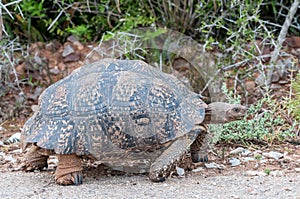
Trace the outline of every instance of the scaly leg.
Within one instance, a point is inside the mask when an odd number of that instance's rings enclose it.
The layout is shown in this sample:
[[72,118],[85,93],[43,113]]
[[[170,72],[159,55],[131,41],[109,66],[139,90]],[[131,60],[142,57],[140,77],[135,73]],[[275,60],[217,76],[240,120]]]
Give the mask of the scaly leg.
[[190,148],[192,160],[194,163],[201,162],[207,162],[208,160],[208,153],[209,141],[209,137],[207,131],[202,131],[197,137],[195,141],[192,144]]
[[166,177],[170,174],[170,171],[177,161],[180,161],[183,155],[186,153],[188,148],[197,136],[207,129],[201,125],[197,125],[199,126],[195,126],[193,130],[184,136],[180,137],[171,144],[155,161],[151,166],[150,168],[149,175],[150,180],[154,181],[155,182],[160,182],[164,181]]
[[65,155],[57,155],[58,159],[58,165],[55,174],[55,180],[57,184],[64,185],[78,185],[82,184],[82,181],[83,177],[82,173],[83,167],[82,169],[81,161],[77,155],[75,154],[67,155],[63,154]]
[[23,167],[25,171],[41,170],[45,167],[47,167],[47,160],[49,156],[42,153],[41,152],[42,149],[39,147],[33,144],[28,148],[28,151],[26,151],[25,158],[25,160],[22,166]]

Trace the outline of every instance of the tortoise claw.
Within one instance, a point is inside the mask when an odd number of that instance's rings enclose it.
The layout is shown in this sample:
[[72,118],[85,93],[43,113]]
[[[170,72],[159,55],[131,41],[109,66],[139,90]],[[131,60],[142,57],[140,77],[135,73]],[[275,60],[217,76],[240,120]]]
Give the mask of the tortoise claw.
[[63,185],[67,186],[65,185],[75,185],[77,186],[82,184],[83,178],[82,172],[74,172],[57,178],[55,180],[57,184]]
[[78,172],[74,173],[72,173],[72,175],[74,178],[74,185],[78,185],[82,184],[83,180],[83,176],[81,172],[78,174]]
[[207,155],[203,156],[200,154],[192,154],[192,160],[194,163],[203,162],[208,162],[208,156]]
[[154,182],[164,182],[166,180],[166,176],[163,175],[163,172],[159,171],[155,172],[150,172],[149,175],[149,179]]

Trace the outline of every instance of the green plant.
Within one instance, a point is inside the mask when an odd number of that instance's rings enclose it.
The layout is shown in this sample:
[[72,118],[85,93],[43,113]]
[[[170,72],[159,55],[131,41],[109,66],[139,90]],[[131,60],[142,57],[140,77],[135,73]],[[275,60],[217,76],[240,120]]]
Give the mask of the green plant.
[[[258,100],[256,104],[254,104],[249,107],[247,116],[242,120],[229,123],[221,125],[211,125],[210,127],[213,132],[215,132],[215,141],[236,142],[247,144],[251,142],[262,141],[271,144],[276,141],[283,141],[287,138],[295,136],[294,132],[296,125],[295,121],[292,125],[286,120],[288,101],[283,102],[283,100],[279,103],[268,94],[266,94],[262,99]],[[240,101],[234,98],[231,92],[223,86],[223,91],[231,103]]]
[[74,35],[82,41],[89,41],[92,37],[92,30],[87,26],[82,24],[82,25],[77,26],[73,28],[69,28],[65,29],[71,34]]
[[263,171],[268,175],[270,175],[271,171],[269,168],[267,168]]
[[263,156],[259,154],[255,156],[255,159],[258,160],[262,159]]
[[300,121],[300,73],[298,73],[296,77],[292,82],[292,91],[294,96],[290,100],[289,106],[291,110],[291,113],[293,117],[296,121]]

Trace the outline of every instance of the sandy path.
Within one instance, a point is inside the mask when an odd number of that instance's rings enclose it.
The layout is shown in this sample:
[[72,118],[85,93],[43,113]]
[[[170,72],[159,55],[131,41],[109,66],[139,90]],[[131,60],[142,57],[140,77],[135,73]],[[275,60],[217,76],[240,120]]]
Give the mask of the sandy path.
[[151,183],[145,175],[137,176],[120,176],[89,178],[84,178],[84,184],[80,186],[71,186],[65,187],[54,184],[51,173],[47,172],[38,173],[10,172],[0,173],[0,198],[45,198],[49,199],[66,198],[186,198],[256,198],[291,198],[300,199],[300,173],[291,174],[281,177],[266,176],[262,177],[257,176],[253,177],[248,177],[244,176],[240,173],[235,173],[229,176],[204,177],[195,175],[183,178],[169,178],[165,183]]

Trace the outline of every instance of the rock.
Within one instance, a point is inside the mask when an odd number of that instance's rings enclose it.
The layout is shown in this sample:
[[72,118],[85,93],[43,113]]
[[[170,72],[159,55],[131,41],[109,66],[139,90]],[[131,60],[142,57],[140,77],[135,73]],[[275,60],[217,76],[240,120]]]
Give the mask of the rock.
[[80,57],[79,53],[72,53],[70,54],[64,58],[64,61],[65,63],[70,62],[74,62],[79,60],[80,58]]
[[50,73],[56,75],[60,73],[60,70],[56,67],[52,68],[49,70]]
[[255,90],[256,85],[254,81],[246,81],[245,83],[245,87],[247,91],[252,92]]
[[209,163],[205,164],[205,167],[209,169],[218,169],[222,170],[226,168],[226,166],[222,164],[212,163]]
[[62,54],[63,57],[66,57],[71,54],[75,52],[71,45],[69,45],[69,44],[65,46]]
[[76,50],[80,50],[80,51],[84,49],[84,46],[78,41],[76,41],[72,44],[78,49]]
[[241,153],[241,156],[245,157],[251,154],[251,151],[250,151],[246,149],[246,150]]
[[260,171],[249,170],[251,171],[246,171],[244,174],[244,176],[266,176],[268,175],[264,172]]
[[3,131],[7,130],[6,129],[0,125],[0,132]]
[[282,85],[287,84],[290,82],[286,80],[280,80],[278,83]]
[[192,172],[200,172],[204,170],[202,167],[198,167],[198,168],[192,170]]
[[53,42],[49,42],[51,43],[47,43],[45,46],[45,49],[52,52],[56,50],[55,46]]
[[34,58],[35,63],[42,66],[43,64],[42,58],[37,54],[39,53],[35,53]]
[[270,175],[276,177],[280,177],[284,176],[284,171],[276,170],[275,171],[271,171],[270,174]]
[[232,167],[237,166],[241,164],[241,161],[239,159],[235,158],[231,158],[229,161],[229,163],[230,163]]
[[34,91],[34,93],[32,94],[28,94],[27,96],[28,98],[33,100],[37,100],[40,94],[42,93],[43,89],[41,87],[37,87]]
[[185,170],[183,168],[177,167],[176,168],[177,174],[181,177],[183,177],[185,173]]
[[280,78],[280,75],[278,71],[274,71],[271,77],[271,82],[274,83],[278,82]]
[[68,41],[73,43],[78,41],[78,38],[76,36],[72,35],[68,37],[67,40]]
[[266,81],[265,83],[265,79],[264,75],[260,74],[255,80],[255,82],[258,86],[262,86],[265,85]]
[[4,145],[3,141],[0,141],[0,146],[4,146]]
[[13,155],[7,155],[3,152],[0,152],[0,162],[3,163],[8,162],[15,163],[16,161],[16,159],[11,156]]
[[6,144],[19,143],[21,139],[21,133],[19,132],[16,133],[11,136],[11,137],[4,141],[4,144]]
[[22,150],[21,149],[18,149],[11,151],[11,153],[16,154],[21,154],[22,152]]
[[38,105],[31,105],[31,108],[33,112],[36,112],[38,108]]
[[244,157],[243,160],[245,162],[249,162],[257,160],[256,159],[252,157]]
[[294,168],[294,169],[296,172],[300,172],[300,168],[296,167],[298,168]]
[[284,157],[284,155],[285,154],[274,151],[270,151],[272,152],[266,153],[261,154],[266,157],[276,159],[277,160]]
[[245,151],[245,150],[247,150],[242,147],[239,147],[235,149],[231,151],[230,150],[230,154],[235,155],[235,154],[239,154]]
[[13,155],[7,155],[9,156],[5,156],[5,160],[9,162],[14,163],[16,162],[16,159],[11,156]]

